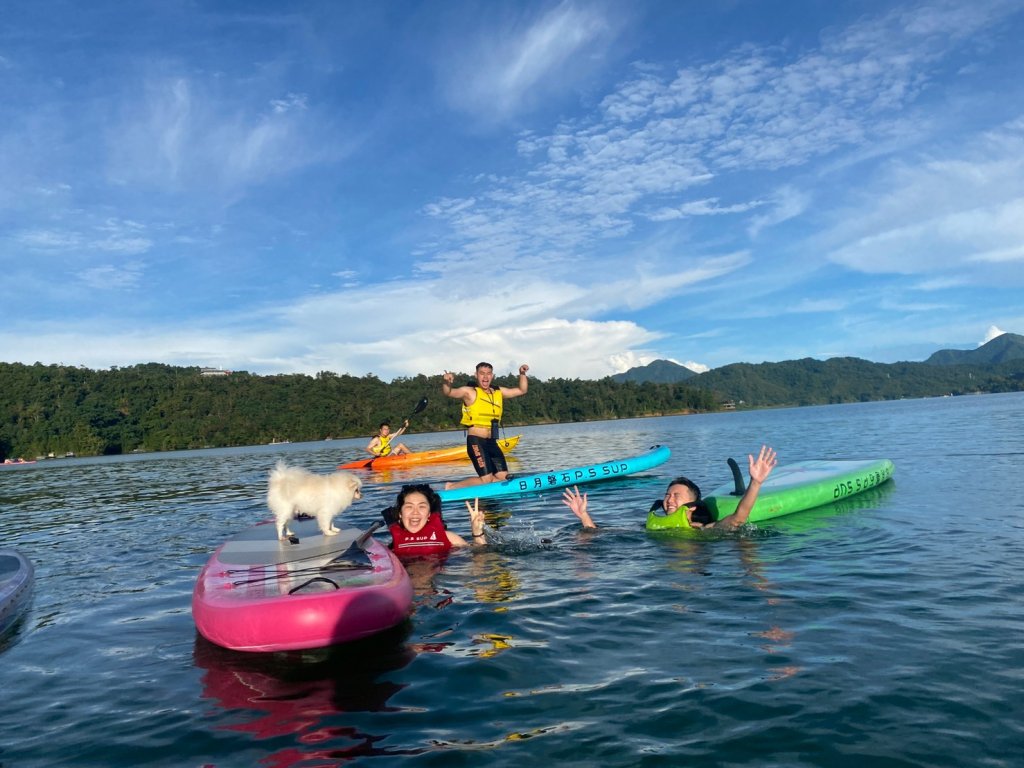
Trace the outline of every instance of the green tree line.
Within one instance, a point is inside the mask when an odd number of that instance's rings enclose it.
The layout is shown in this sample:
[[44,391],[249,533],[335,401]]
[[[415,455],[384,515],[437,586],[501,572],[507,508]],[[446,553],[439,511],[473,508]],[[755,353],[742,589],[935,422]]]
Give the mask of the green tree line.
[[[359,377],[323,371],[314,377],[300,374],[261,376],[239,371],[224,376],[203,376],[199,368],[176,367],[152,363],[101,371],[58,365],[0,363],[0,458],[74,454],[99,455],[260,444],[286,440],[299,441],[371,435],[383,420],[397,425],[425,396],[429,406],[415,417],[414,431],[440,431],[459,428],[460,403],[440,393],[441,376],[400,378],[387,383],[371,374]],[[528,396],[508,402],[504,422],[506,426],[611,419],[715,410],[717,401],[711,392],[677,384],[617,384],[609,378],[594,381],[557,379],[531,380]],[[518,380],[511,375],[496,379],[500,386],[515,386]],[[471,376],[462,373],[456,382],[470,382]]]
[[[430,401],[426,409],[415,416],[414,431],[459,430],[459,402],[440,394],[441,377],[421,375],[384,382],[372,374],[359,377],[325,371],[313,376],[300,374],[261,376],[239,371],[225,376],[203,376],[200,369],[151,363],[102,371],[56,365],[0,363],[0,458],[57,455],[99,455],[259,444],[285,440],[303,441],[371,435],[385,419],[397,426],[424,396]],[[823,361],[807,359],[774,363],[727,365],[675,383],[566,379],[530,380],[529,394],[506,404],[505,426],[574,422],[715,411],[725,403],[739,407],[796,406],[1024,390],[1024,359],[980,365],[880,364],[854,358],[836,358]],[[517,378],[512,374],[496,379],[500,386],[516,386]],[[470,383],[470,374],[458,374],[455,383]]]
[[810,358],[776,363],[748,364],[743,363],[727,365],[687,379],[687,385],[703,387],[746,407],[799,406],[970,394],[1024,391],[1024,360],[1019,359],[993,364],[967,365],[937,365],[917,362],[875,363],[858,358],[842,357],[821,361]]

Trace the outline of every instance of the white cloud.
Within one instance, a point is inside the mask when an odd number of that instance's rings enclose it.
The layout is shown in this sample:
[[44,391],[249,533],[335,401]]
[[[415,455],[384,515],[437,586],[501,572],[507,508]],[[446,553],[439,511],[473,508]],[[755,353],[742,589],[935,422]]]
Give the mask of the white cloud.
[[719,198],[713,197],[687,202],[675,207],[659,209],[645,216],[652,221],[668,221],[683,218],[689,216],[709,216],[742,213],[764,205],[764,201],[754,201],[726,206],[719,205]]
[[686,361],[679,364],[697,373],[702,373],[710,370],[710,367],[701,363],[694,361]]
[[[379,189],[354,205],[331,176],[355,140],[325,117],[323,81],[307,83],[309,69],[286,81],[271,74],[278,64],[236,65],[249,79],[165,61],[129,71],[128,86],[81,111],[108,129],[104,141],[87,140],[107,189],[93,201],[97,173],[36,173],[32,163],[3,159],[3,175],[51,206],[6,239],[37,256],[65,255],[64,271],[89,285],[127,290],[160,278],[157,266],[172,262],[192,270],[191,251],[269,271],[265,258],[295,264],[295,281],[318,294],[261,310],[215,316],[110,335],[110,321],[82,322],[77,337],[55,328],[25,347],[27,357],[79,361],[99,367],[148,359],[270,372],[331,370],[391,376],[470,366],[482,356],[507,370],[528,361],[538,376],[602,376],[671,342],[677,350],[719,332],[714,355],[747,355],[728,341],[746,333],[726,323],[737,318],[812,315],[824,325],[845,312],[858,336],[889,337],[896,323],[866,309],[899,310],[902,318],[948,306],[962,329],[996,320],[1009,328],[1013,319],[991,313],[982,320],[938,294],[933,301],[908,301],[885,285],[913,283],[912,290],[938,293],[975,282],[1019,283],[1024,235],[1024,119],[975,141],[932,141],[924,93],[934,94],[933,78],[965,57],[955,55],[984,42],[985,25],[1012,6],[981,2],[918,5],[827,34],[819,46],[733,47],[721,60],[682,66],[639,62],[611,92],[601,93],[599,63],[626,34],[611,16],[625,6],[562,3],[520,24],[494,25],[483,38],[471,36],[446,81],[452,103],[471,115],[515,120],[540,105],[557,105],[558,123],[536,111],[538,129],[518,135],[518,156],[481,160],[474,150],[499,147],[474,142],[435,187],[395,184],[393,195],[432,195],[415,249],[417,262],[393,282],[368,286],[341,254],[324,257],[313,242],[327,226],[347,227]],[[819,249],[804,239],[841,183],[851,193]],[[62,117],[55,108],[23,123],[40,129],[36,154],[49,152]],[[103,219],[135,195],[150,205],[145,223]],[[926,138],[929,156],[900,159],[865,181],[880,159]],[[280,220],[291,242],[240,231],[256,217]],[[287,199],[323,190],[323,227]],[[395,179],[405,180],[398,164],[433,145],[413,144],[386,158]],[[30,131],[0,127],[0,148],[29,146]],[[212,207],[221,230],[187,219]],[[174,250],[132,265],[117,262],[166,246]],[[781,348],[752,337],[747,341],[757,354]],[[865,278],[895,272],[916,275],[913,281]],[[840,291],[826,281],[838,273],[852,279]],[[530,14],[513,4],[484,14]],[[263,287],[229,285],[232,298]],[[258,208],[243,204],[260,185]],[[344,97],[331,106],[341,113],[353,105]],[[812,293],[786,293],[797,280]],[[423,198],[408,196],[399,205],[421,206]],[[55,180],[75,178],[74,189]]]
[[250,187],[318,162],[337,159],[351,149],[352,138],[334,133],[329,140],[305,94],[292,93],[257,104],[252,101],[249,90],[274,87],[269,83],[229,83],[222,79],[149,72],[142,73],[141,92],[126,91],[120,98],[120,114],[114,114],[107,127],[108,173],[117,184],[150,184],[198,195],[240,193]]
[[78,273],[78,278],[89,288],[93,290],[126,290],[135,288],[138,284],[145,266],[138,263],[133,263],[121,266],[109,265],[102,265],[89,268]]
[[[933,66],[966,38],[962,29],[981,29],[996,12],[986,5],[969,11],[948,8],[949,16],[924,11],[893,13],[826,38],[820,48],[789,58],[786,48],[739,47],[718,61],[665,73],[645,63],[636,65],[636,75],[603,98],[598,115],[562,121],[550,134],[526,133],[519,141],[520,156],[529,164],[520,175],[503,178],[482,177],[472,195],[439,201],[426,207],[428,214],[450,226],[439,256],[420,262],[425,270],[458,269],[484,251],[504,262],[574,257],[582,250],[599,250],[600,243],[638,236],[638,225],[702,216],[753,213],[745,226],[749,238],[806,212],[811,194],[793,185],[781,185],[770,195],[751,195],[750,200],[720,206],[722,195],[712,194],[679,204],[679,197],[694,187],[742,182],[746,174],[800,166],[843,149],[868,147],[906,130],[904,112],[933,74]],[[863,235],[856,254],[835,253],[836,260],[866,269],[863,254],[892,238],[896,243],[917,237],[914,231],[888,231],[884,227]],[[538,27],[536,40],[553,40],[539,29],[554,29],[576,10],[564,4]],[[496,77],[486,65],[481,76],[492,88]],[[524,51],[528,35],[516,38]]]
[[926,292],[941,291],[960,287],[966,285],[966,281],[963,277],[947,276],[924,279],[911,287],[914,289]]
[[983,341],[978,344],[979,347],[1006,333],[995,325],[991,325],[987,330]]
[[748,233],[751,238],[757,238],[760,232],[764,229],[776,226],[801,215],[811,206],[811,194],[804,190],[800,190],[790,185],[786,185],[777,189],[766,198],[767,212],[751,217]]
[[85,224],[89,229],[60,231],[52,230],[31,230],[18,233],[15,237],[16,242],[25,247],[34,251],[63,252],[72,252],[76,258],[87,256],[92,252],[116,253],[124,255],[136,255],[147,252],[153,244],[149,238],[142,236],[143,228],[136,223],[109,219],[99,224]]
[[940,275],[953,269],[961,273],[951,279],[1001,275],[1000,279],[1018,283],[1024,277],[1016,266],[1024,254],[1024,152],[1024,125],[1017,122],[968,141],[966,147],[915,165],[903,161],[861,188],[853,207],[837,212],[838,224],[828,238],[844,243],[830,252],[831,260],[863,272]]
[[305,111],[308,107],[308,96],[304,94],[288,93],[284,98],[271,100],[270,104],[273,112],[279,114],[294,110],[300,110]]
[[76,233],[39,230],[33,230],[20,233],[16,237],[17,242],[25,246],[36,249],[42,249],[65,250],[79,247],[82,238]]

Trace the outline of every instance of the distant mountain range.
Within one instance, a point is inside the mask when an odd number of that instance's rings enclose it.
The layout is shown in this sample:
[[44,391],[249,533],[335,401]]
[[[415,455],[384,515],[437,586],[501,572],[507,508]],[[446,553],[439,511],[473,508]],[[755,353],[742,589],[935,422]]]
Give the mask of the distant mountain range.
[[1000,363],[1012,360],[1024,359],[1024,336],[1011,333],[1005,333],[973,350],[958,350],[952,349],[940,350],[932,355],[923,362],[933,365],[984,365]]
[[[991,365],[1024,358],[1024,336],[1012,333],[1005,333],[973,350],[944,349],[933,353],[923,364],[938,366],[961,365]],[[704,379],[715,379],[719,377],[707,375],[715,371],[702,374],[672,361],[660,359],[646,365],[635,367],[611,377],[615,382],[654,383],[678,383],[698,376]],[[800,368],[805,368],[808,360],[779,362],[749,366],[755,369],[764,366],[776,367],[785,366],[789,363],[800,363]],[[864,361],[870,365],[886,365]],[[850,361],[858,358],[842,358]],[[724,366],[717,371],[732,367]]]

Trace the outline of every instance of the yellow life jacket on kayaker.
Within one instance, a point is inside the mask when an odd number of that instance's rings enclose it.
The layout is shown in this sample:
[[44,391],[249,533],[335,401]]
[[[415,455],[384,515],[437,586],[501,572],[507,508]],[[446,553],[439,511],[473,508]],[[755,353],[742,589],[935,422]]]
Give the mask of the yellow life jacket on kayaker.
[[463,405],[461,424],[468,427],[474,426],[479,427],[491,428],[493,420],[501,421],[503,409],[503,398],[501,392],[497,388],[488,393],[480,387],[476,387],[476,398],[470,406]]
[[390,435],[386,436],[378,435],[379,445],[378,447],[377,456],[388,456],[391,452],[390,444],[394,436]]

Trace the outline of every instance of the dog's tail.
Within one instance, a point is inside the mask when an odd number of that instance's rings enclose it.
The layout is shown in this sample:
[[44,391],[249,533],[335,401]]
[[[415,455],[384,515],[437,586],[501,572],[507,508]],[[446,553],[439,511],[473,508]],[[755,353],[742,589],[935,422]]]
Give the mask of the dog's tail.
[[273,469],[269,472],[269,478],[272,482],[276,478],[286,473],[290,468],[284,460],[279,460]]

